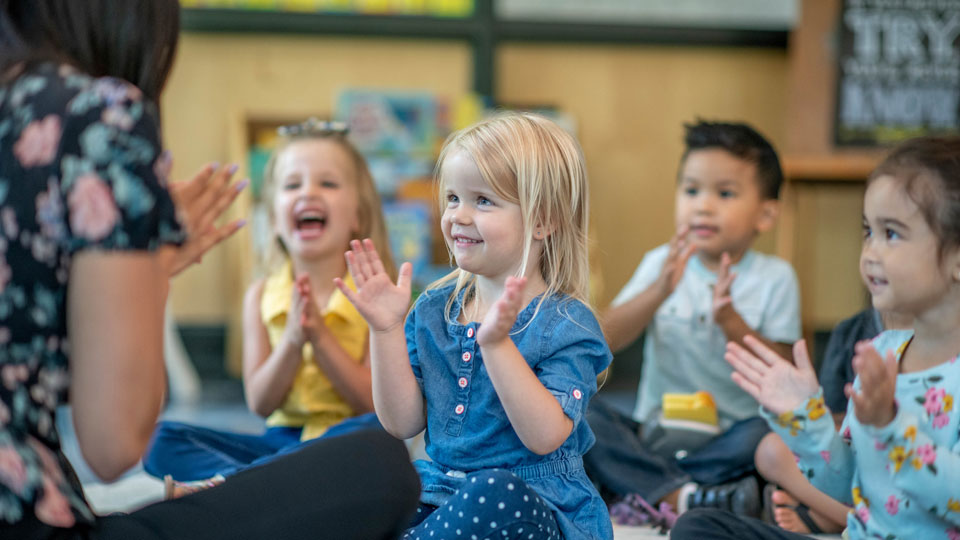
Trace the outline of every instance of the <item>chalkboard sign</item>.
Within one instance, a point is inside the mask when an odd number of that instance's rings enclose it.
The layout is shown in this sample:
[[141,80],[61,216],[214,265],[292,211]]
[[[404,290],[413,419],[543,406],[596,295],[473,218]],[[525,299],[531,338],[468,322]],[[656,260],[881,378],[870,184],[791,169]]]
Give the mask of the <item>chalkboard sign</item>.
[[960,131],[960,6],[960,0],[844,0],[840,19],[839,70],[835,127],[835,143],[841,146],[874,146],[888,144],[919,135],[953,133]]

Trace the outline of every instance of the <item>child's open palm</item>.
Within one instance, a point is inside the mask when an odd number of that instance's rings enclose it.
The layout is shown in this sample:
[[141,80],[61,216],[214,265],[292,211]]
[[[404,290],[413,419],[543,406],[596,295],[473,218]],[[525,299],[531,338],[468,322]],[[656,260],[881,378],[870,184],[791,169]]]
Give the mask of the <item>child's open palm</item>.
[[753,336],[746,336],[743,341],[753,352],[747,350],[735,342],[728,342],[725,358],[733,367],[735,371],[732,375],[734,382],[771,412],[778,415],[795,409],[802,404],[818,390],[819,385],[815,371],[810,361],[805,341],[801,340],[794,344],[793,351],[796,367]]
[[669,244],[669,250],[660,272],[657,282],[666,295],[672,294],[683,275],[688,261],[697,248],[689,243],[685,240],[690,228],[686,224],[679,228]]
[[716,283],[713,287],[712,314],[715,321],[720,321],[732,312],[733,306],[731,292],[732,285],[736,277],[736,273],[730,271],[731,265],[731,259],[728,253],[724,252],[721,257],[720,269],[717,273]]
[[516,321],[517,315],[522,308],[523,290],[526,284],[527,279],[510,276],[505,281],[504,291],[501,296],[488,310],[478,330],[477,339],[478,344],[482,346],[497,343],[508,337],[510,330]]
[[339,278],[335,278],[335,283],[348,299],[357,309],[374,331],[381,332],[390,330],[402,324],[408,310],[411,296],[411,285],[412,267],[410,263],[402,263],[396,285],[392,281],[381,261],[372,240],[366,238],[362,243],[357,240],[351,241],[351,251],[346,252],[345,256],[349,270],[357,288],[355,293]]
[[895,396],[896,381],[899,367],[894,351],[888,351],[884,359],[870,342],[860,342],[855,347],[855,355],[852,361],[852,366],[860,381],[860,391],[854,390],[853,385],[849,383],[845,386],[845,393],[849,399],[853,401],[855,415],[861,424],[882,427],[890,423],[896,415]]

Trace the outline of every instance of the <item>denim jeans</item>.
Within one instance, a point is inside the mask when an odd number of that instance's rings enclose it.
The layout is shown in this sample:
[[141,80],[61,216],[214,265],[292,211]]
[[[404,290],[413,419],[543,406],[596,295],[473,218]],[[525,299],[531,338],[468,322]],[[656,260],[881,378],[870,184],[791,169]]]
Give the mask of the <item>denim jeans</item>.
[[188,481],[208,479],[216,475],[229,476],[241,470],[267,463],[279,456],[294,452],[316,441],[330,438],[365,429],[383,429],[374,412],[347,419],[331,427],[320,438],[300,442],[301,428],[281,427],[270,427],[261,436],[228,432],[176,422],[159,422],[142,463],[147,474],[160,478],[170,474],[176,481]]
[[640,438],[640,424],[597,398],[590,403],[586,418],[596,437],[596,443],[584,457],[584,465],[588,475],[604,494],[618,496],[636,493],[648,501],[656,502],[689,481],[704,485],[713,485],[732,481],[754,471],[754,453],[759,442],[769,430],[767,423],[760,416],[739,421],[682,459],[658,455],[649,449]]

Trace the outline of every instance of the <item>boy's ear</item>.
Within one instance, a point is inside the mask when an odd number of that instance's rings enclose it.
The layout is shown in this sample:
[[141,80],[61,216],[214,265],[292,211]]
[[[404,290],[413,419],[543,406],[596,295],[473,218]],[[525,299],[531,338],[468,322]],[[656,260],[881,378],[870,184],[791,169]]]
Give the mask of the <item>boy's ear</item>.
[[768,199],[763,201],[762,200],[760,214],[758,218],[756,227],[758,232],[762,233],[771,230],[775,224],[780,212],[780,208],[779,201],[775,199]]

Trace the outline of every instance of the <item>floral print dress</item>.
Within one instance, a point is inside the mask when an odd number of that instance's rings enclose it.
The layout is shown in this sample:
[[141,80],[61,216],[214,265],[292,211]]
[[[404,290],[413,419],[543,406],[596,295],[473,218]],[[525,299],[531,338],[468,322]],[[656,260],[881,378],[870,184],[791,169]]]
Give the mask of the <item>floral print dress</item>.
[[182,233],[165,182],[170,162],[162,155],[155,107],[131,84],[112,78],[92,78],[66,66],[41,62],[0,87],[0,533],[5,523],[16,523],[31,515],[50,526],[67,527],[94,521],[93,513],[83,498],[80,485],[62,453],[54,420],[55,408],[65,400],[70,378],[66,312],[67,291],[72,254],[85,249],[118,250],[152,250],[162,244],[182,242]]
[[[960,418],[954,406],[955,397],[960,390],[960,364],[953,358],[924,371],[898,375],[896,385],[897,414],[890,424],[882,428],[862,425],[857,421],[851,400],[843,425],[837,433],[820,391],[796,410],[777,416],[763,410],[773,430],[781,436],[797,457],[799,466],[814,486],[836,499],[854,507],[848,516],[847,531],[850,538],[911,539],[939,539],[960,540]],[[912,330],[889,330],[877,337],[873,344],[882,356],[892,349],[899,359],[913,335]],[[859,389],[859,378],[853,385]]]

